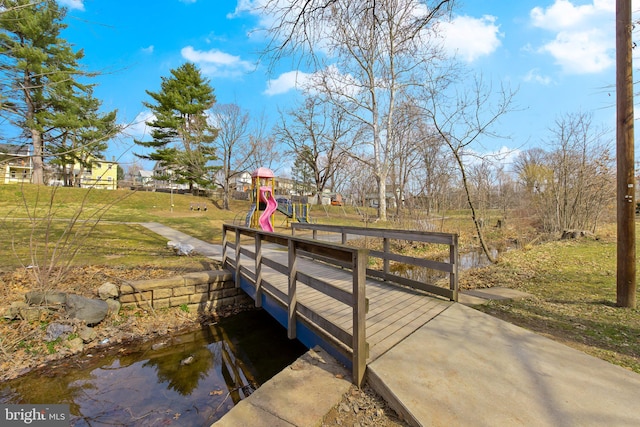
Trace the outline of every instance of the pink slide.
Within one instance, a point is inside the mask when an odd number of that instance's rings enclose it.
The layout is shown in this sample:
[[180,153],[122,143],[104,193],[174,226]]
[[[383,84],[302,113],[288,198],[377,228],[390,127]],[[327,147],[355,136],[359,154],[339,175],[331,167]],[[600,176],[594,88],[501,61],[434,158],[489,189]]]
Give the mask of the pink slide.
[[260,201],[266,203],[266,207],[263,213],[260,215],[259,222],[260,227],[265,231],[272,232],[274,231],[273,225],[271,222],[271,215],[276,211],[278,204],[273,196],[271,187],[264,186],[260,188]]

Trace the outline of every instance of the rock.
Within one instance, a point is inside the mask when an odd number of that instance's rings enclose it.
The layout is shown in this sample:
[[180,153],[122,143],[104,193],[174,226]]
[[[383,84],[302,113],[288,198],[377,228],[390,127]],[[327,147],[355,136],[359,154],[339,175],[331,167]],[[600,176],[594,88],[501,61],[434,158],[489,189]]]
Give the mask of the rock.
[[73,332],[73,327],[69,325],[66,325],[58,323],[50,323],[47,327],[44,340],[47,342],[51,342],[66,334],[69,334]]
[[37,322],[45,320],[48,316],[49,312],[46,308],[42,307],[31,307],[27,306],[20,309],[19,312],[19,317],[28,322]]
[[18,302],[14,302],[10,304],[8,315],[11,320],[15,319],[20,318],[22,317],[20,311],[23,309],[28,308],[28,304],[25,302],[20,301]]
[[30,291],[25,294],[25,299],[28,304],[35,305],[62,305],[66,303],[66,295],[64,292],[56,291]]
[[193,356],[188,356],[188,357],[180,361],[180,365],[184,366],[186,365],[190,365],[195,360]]
[[107,316],[114,316],[118,314],[120,310],[122,304],[118,301],[113,299],[106,299],[105,301],[108,307],[108,311]]
[[98,288],[98,295],[102,300],[106,300],[112,298],[118,298],[119,294],[119,288],[114,284],[110,282],[106,282]]
[[173,250],[177,255],[182,256],[186,256],[193,255],[194,253],[194,249],[195,249],[192,245],[179,242],[170,241],[167,243],[167,247],[173,249]]
[[82,321],[87,325],[100,323],[107,315],[109,307],[105,301],[87,298],[79,295],[72,294],[68,294],[66,301],[66,309],[68,316]]
[[87,327],[83,327],[78,331],[78,335],[81,339],[83,343],[88,343],[93,341],[97,338],[97,334],[95,330],[93,328]]
[[84,344],[82,339],[78,337],[67,341],[66,345],[68,346],[72,353],[77,353],[82,352],[84,348]]

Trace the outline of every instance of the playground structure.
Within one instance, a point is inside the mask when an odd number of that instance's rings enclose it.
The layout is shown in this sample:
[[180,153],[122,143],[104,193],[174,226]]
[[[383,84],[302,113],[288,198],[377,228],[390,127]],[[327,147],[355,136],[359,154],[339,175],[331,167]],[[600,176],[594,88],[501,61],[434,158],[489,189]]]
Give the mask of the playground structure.
[[264,167],[260,167],[251,174],[252,182],[250,192],[252,203],[246,218],[245,225],[254,228],[260,228],[265,231],[274,232],[273,222],[274,218],[274,214],[276,210],[284,215],[291,220],[305,223],[309,223],[309,217],[310,205],[299,203],[295,204],[291,203],[287,203],[282,206],[279,205],[275,197],[275,176],[272,170]]

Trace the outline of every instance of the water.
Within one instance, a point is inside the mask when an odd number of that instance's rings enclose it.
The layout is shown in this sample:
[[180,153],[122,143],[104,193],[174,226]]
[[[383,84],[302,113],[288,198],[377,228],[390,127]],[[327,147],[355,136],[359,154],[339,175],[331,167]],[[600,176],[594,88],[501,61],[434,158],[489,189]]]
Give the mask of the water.
[[306,348],[297,341],[287,339],[285,330],[264,311],[249,311],[198,330],[171,337],[164,340],[145,343],[138,348],[114,355],[74,358],[55,368],[42,372],[34,372],[0,386],[0,403],[69,404],[73,426],[159,426],[163,425],[196,426],[208,426],[220,418],[235,405],[305,352]]

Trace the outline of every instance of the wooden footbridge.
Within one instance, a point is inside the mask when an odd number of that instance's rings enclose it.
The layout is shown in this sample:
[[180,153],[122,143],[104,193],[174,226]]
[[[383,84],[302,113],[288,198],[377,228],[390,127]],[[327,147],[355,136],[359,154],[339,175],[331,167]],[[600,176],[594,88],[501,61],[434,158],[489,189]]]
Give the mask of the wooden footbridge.
[[[296,338],[309,347],[319,345],[352,369],[354,384],[361,385],[367,365],[447,308],[458,297],[457,270],[457,235],[451,234],[355,227],[338,227],[314,224],[292,223],[292,235],[265,232],[254,229],[228,224],[223,226],[223,264],[234,273],[235,283],[252,297],[257,307],[262,307],[287,328],[289,338]],[[393,241],[405,242],[421,242],[448,246],[448,262],[405,256],[391,252]],[[396,264],[440,271],[449,278],[436,283],[426,283],[397,275],[391,271]],[[353,239],[375,241],[381,246],[381,250],[369,250],[350,245]]]

